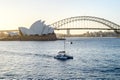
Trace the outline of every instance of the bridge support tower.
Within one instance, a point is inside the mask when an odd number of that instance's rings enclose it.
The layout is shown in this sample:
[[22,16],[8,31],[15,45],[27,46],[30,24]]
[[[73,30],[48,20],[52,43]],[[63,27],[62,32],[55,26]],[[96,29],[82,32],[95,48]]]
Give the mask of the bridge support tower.
[[68,36],[72,35],[70,33],[70,29],[67,29],[67,36]]

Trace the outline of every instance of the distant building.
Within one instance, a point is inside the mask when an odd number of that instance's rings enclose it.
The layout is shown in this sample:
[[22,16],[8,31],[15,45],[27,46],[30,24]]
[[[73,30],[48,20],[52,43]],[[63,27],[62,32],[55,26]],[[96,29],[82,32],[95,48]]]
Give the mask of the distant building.
[[54,29],[48,25],[44,24],[44,21],[39,20],[37,21],[31,25],[29,29],[24,27],[19,27],[19,31],[21,36],[30,36],[33,35],[31,36],[38,35],[38,36],[43,35],[54,34]]
[[8,32],[8,36],[12,36],[11,37],[15,36],[19,36],[19,33],[17,32]]

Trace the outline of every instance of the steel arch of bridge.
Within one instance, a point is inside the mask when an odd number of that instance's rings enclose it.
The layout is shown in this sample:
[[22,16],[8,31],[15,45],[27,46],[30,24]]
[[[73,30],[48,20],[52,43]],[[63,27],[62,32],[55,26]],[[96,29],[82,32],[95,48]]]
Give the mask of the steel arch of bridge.
[[85,20],[88,21],[92,21],[97,22],[109,27],[110,29],[115,31],[115,32],[120,34],[120,25],[119,25],[115,23],[110,21],[103,18],[96,17],[90,16],[75,16],[77,17],[72,17],[64,19],[63,19],[52,24],[50,25],[54,27],[54,29],[59,29],[57,28],[61,29],[59,28],[64,25],[72,22]]

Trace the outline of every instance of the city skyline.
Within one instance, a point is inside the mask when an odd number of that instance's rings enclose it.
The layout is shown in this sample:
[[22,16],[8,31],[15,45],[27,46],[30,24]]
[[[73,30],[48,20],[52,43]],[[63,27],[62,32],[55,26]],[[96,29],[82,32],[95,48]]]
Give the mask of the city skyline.
[[53,1],[47,0],[0,0],[0,13],[1,11],[0,18],[0,30],[7,29],[17,29],[19,27],[30,27],[32,23],[36,21],[41,19],[46,21],[46,24],[50,24],[54,22],[68,17],[81,16],[94,16],[104,18],[111,21],[116,23],[120,25],[120,18],[119,14],[120,14],[119,8],[120,2],[119,0],[91,0],[93,1],[87,0],[51,0]]

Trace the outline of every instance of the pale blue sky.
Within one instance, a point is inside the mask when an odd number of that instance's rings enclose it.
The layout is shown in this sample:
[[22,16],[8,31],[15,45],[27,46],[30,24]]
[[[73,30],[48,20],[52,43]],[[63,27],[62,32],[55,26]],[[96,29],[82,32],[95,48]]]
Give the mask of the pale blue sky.
[[50,24],[54,22],[68,17],[81,16],[94,16],[104,18],[114,22],[118,24],[120,24],[120,10],[119,8],[120,4],[120,0],[0,0],[0,29],[16,29],[21,26],[25,27],[29,27],[31,24],[37,20],[41,19],[46,21],[47,24]]

